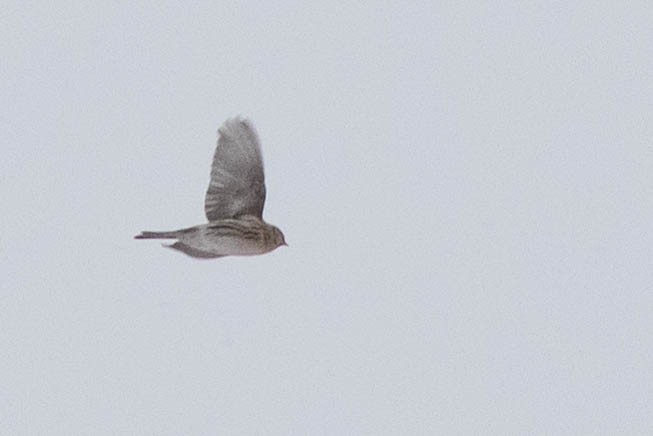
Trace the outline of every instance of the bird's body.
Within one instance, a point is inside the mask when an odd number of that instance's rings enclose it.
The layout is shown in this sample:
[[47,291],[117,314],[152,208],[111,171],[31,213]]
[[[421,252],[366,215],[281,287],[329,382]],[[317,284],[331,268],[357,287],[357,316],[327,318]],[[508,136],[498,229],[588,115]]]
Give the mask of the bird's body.
[[220,135],[213,162],[209,187],[206,194],[205,210],[209,223],[173,231],[155,232],[144,231],[135,239],[177,239],[175,243],[166,246],[197,258],[215,258],[231,255],[254,255],[267,253],[282,245],[286,245],[283,233],[278,228],[263,221],[262,212],[265,199],[265,188],[262,161],[258,138],[252,125],[247,120],[236,119],[226,121],[219,131]]
[[150,232],[146,231],[135,237],[139,239],[177,239],[177,242],[168,246],[184,252],[194,257],[211,258],[222,257],[228,255],[251,255],[264,254],[277,248],[278,242],[275,237],[279,229],[266,223],[262,220],[254,216],[243,216],[236,219],[229,219],[219,220],[204,224],[174,231],[160,232]]

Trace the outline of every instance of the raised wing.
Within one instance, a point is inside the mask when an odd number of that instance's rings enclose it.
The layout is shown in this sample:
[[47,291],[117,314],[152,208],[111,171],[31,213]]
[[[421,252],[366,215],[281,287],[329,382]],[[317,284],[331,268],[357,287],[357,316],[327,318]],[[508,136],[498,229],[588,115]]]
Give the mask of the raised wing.
[[209,221],[238,217],[244,215],[252,215],[261,218],[266,194],[263,165],[258,136],[252,124],[247,120],[236,118],[227,121],[219,128],[219,137],[213,160],[211,171],[211,178],[205,199],[205,213]]

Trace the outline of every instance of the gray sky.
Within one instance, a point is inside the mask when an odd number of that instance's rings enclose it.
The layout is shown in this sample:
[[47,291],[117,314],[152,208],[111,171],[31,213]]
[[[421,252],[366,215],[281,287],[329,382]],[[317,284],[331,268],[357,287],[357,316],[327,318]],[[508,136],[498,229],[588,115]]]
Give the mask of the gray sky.
[[[305,2],[160,3],[154,1],[107,6],[68,2],[9,2],[0,16],[0,115],[2,226],[0,241],[0,434],[472,434],[640,434],[653,432],[653,267],[653,78],[653,10],[648,2],[376,2],[371,7],[348,1],[309,7]],[[173,229],[203,223],[203,198],[219,124],[238,113],[253,119],[262,140],[268,192],[265,219],[283,229],[290,245],[265,256],[199,261],[160,247],[158,242],[131,240],[139,231]]]

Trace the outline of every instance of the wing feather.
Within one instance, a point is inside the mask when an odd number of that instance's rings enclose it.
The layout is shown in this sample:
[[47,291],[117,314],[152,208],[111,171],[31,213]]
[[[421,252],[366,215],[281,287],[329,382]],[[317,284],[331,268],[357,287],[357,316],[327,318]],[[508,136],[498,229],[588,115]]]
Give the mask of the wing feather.
[[251,215],[261,218],[266,194],[263,165],[258,135],[252,124],[247,119],[235,118],[226,121],[219,129],[219,137],[212,164],[210,181],[205,198],[205,213],[209,221],[238,217],[244,215]]

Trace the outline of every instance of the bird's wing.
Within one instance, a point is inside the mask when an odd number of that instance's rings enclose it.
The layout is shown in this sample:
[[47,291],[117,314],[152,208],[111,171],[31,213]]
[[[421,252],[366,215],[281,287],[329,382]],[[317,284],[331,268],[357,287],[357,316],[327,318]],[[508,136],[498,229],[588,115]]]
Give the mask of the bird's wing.
[[219,137],[212,164],[210,183],[206,193],[205,202],[205,213],[209,221],[236,217],[244,215],[251,215],[261,218],[266,194],[263,165],[258,136],[252,124],[247,120],[235,118],[226,121],[219,129]]

